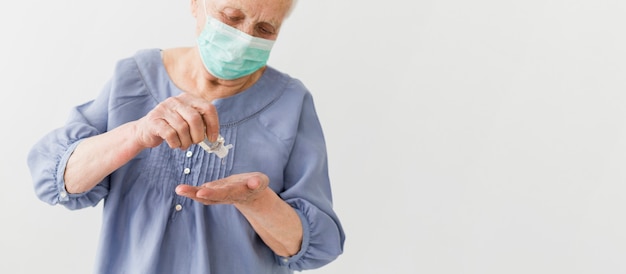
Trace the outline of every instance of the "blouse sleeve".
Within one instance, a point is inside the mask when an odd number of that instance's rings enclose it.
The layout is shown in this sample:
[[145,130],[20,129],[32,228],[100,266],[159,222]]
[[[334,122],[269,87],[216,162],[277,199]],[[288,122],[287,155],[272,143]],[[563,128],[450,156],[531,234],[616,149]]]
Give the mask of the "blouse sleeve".
[[343,251],[343,246],[345,238],[344,232],[337,216],[332,207],[332,197],[330,183],[328,175],[328,167],[325,143],[320,123],[315,111],[311,95],[307,92],[302,107],[302,111],[295,140],[291,154],[285,173],[285,190],[279,195],[299,213],[303,227],[303,238],[301,249],[298,254],[288,258],[276,256],[279,264],[287,266],[291,269],[300,271],[307,269],[318,268],[336,259]]
[[[72,109],[67,122],[63,127],[54,130],[37,142],[29,153],[27,161],[33,181],[36,194],[41,200],[50,204],[61,204],[70,209],[78,209],[95,205],[109,193],[110,176],[106,177],[92,189],[86,192],[77,194],[68,194],[65,188],[64,175],[67,162],[77,145],[86,138],[101,134],[130,121],[138,120],[156,105],[157,101],[143,81],[144,76],[140,73],[136,58],[127,58],[119,61],[116,65],[111,79],[107,82],[99,95],[93,100]],[[146,51],[142,55],[150,54],[152,52]]]
[[67,162],[77,145],[84,139],[105,132],[107,123],[107,105],[111,84],[107,83],[103,91],[98,98],[72,109],[65,125],[52,131],[39,140],[31,149],[27,159],[34,185],[35,192],[39,199],[50,204],[61,204],[72,210],[96,205],[101,199],[107,195],[109,186],[108,177],[92,189],[86,192],[78,194],[70,194],[65,190],[64,173]]

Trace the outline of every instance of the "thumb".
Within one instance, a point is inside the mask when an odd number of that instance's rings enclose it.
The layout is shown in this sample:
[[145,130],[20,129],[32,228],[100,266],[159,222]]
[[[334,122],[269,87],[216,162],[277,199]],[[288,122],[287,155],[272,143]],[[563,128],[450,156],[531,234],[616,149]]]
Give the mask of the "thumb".
[[262,184],[260,178],[256,176],[251,176],[251,177],[247,179],[247,187],[251,190],[255,190],[259,189]]

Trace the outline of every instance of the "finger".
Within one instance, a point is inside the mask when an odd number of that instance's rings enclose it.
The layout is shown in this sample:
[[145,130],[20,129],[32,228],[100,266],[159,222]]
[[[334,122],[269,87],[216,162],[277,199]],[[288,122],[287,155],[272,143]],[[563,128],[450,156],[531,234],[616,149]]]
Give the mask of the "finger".
[[180,185],[176,187],[175,192],[179,195],[194,200],[203,204],[206,205],[216,204],[217,203],[204,199],[200,198],[196,195],[197,191],[200,188],[188,185]]
[[181,95],[181,99],[186,101],[202,116],[203,126],[204,131],[202,138],[198,142],[204,140],[205,135],[211,142],[215,142],[217,140],[219,133],[219,120],[217,111],[214,105],[208,101],[202,98],[194,96],[190,94],[185,93]]
[[251,176],[253,177],[249,177],[246,183],[247,188],[253,191],[258,189],[262,186],[262,182],[260,178],[255,176]]
[[194,122],[199,125],[200,129],[203,129],[202,122],[197,122],[201,119],[199,114],[195,113],[194,109],[184,104],[186,103],[176,98],[169,98],[163,102],[163,109],[162,113],[163,117],[176,132],[181,143],[180,148],[185,149],[194,144],[192,134],[193,121]]
[[201,190],[204,188],[188,185],[180,185],[176,187],[175,191],[178,195],[186,197],[201,203],[205,205],[221,204],[225,203],[224,201],[220,200],[213,200],[209,198],[200,197],[198,194],[199,190]]
[[269,185],[269,177],[266,175],[260,172],[252,172],[254,173],[249,173],[247,177],[246,176],[247,182],[247,186],[252,190],[261,190]]
[[240,186],[231,185],[227,187],[219,187],[215,188],[211,186],[201,188],[195,193],[198,198],[210,201],[222,203],[231,203],[237,200],[241,197],[245,190]]
[[175,192],[179,195],[188,197],[195,196],[198,189],[199,188],[194,186],[182,184],[180,185],[179,185],[175,188]]
[[196,195],[200,198],[213,201],[218,201],[226,203],[231,203],[245,201],[249,199],[252,195],[262,189],[266,185],[267,185],[261,176],[256,175],[248,176],[250,175],[243,176],[235,175],[217,181],[204,184],[201,188],[197,190]]
[[181,131],[185,130],[185,136],[187,136],[189,141],[188,146],[198,143],[204,140],[205,136],[205,124],[204,119],[202,115],[197,109],[192,106],[187,105],[183,102],[181,102],[174,107],[174,111],[176,111],[176,114],[186,123],[179,128]]
[[215,142],[218,138],[220,129],[219,124],[219,120],[217,111],[215,107],[211,104],[204,110],[203,115],[203,119],[205,126],[206,135],[210,142]]
[[154,134],[158,136],[163,140],[167,142],[170,148],[177,148],[181,146],[181,142],[175,129],[171,127],[171,125],[166,121],[162,119],[158,119],[154,121],[154,128],[155,132]]
[[210,201],[221,203],[233,203],[247,199],[250,195],[251,190],[247,187],[246,182],[243,178],[235,175],[215,181],[207,183],[201,186],[196,193],[197,197]]
[[155,135],[166,141],[171,148],[177,148],[182,146],[184,142],[179,133],[181,130],[181,125],[185,128],[185,122],[176,112],[172,110],[173,106],[176,105],[175,99],[169,98],[156,106],[146,117],[148,127],[151,128],[150,132]]
[[137,138],[140,143],[145,147],[150,148],[155,147],[161,144],[165,140],[160,136],[162,128],[168,126],[166,122],[160,119],[153,119],[148,116],[139,120],[137,124]]

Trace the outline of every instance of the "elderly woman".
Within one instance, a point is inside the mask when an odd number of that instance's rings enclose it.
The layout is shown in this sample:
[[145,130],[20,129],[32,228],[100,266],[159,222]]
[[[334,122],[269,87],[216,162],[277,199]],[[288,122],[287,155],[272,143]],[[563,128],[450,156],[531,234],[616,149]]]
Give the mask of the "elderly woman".
[[119,61],[112,76],[96,99],[74,108],[66,125],[46,135],[31,150],[28,159],[37,194],[43,201],[75,209],[94,206],[104,199],[102,228],[97,273],[284,273],[320,267],[334,260],[343,251],[344,233],[332,206],[324,139],[311,96],[302,83],[266,65],[270,50],[294,0],[191,0],[191,11],[197,22],[197,45],[187,48],[142,50],[130,58]]

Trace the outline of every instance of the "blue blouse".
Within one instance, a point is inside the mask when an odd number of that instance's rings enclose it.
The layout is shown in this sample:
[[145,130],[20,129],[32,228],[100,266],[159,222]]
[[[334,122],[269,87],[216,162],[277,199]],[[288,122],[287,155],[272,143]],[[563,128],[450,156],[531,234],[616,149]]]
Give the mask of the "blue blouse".
[[[85,138],[102,133],[144,116],[160,102],[182,92],[171,81],[163,65],[159,49],[141,50],[132,57],[119,61],[113,76],[96,99],[74,108],[66,124],[43,137],[30,151],[28,160],[37,196],[46,203],[63,205],[72,210],[95,205],[104,198],[102,228],[96,273],[284,273],[320,267],[332,261],[342,253],[345,236],[337,216],[333,210],[324,138],[311,95],[301,82],[268,66],[261,78],[249,89],[233,96],[213,101],[219,113],[221,135],[233,146],[226,158],[220,159],[195,144],[187,150],[170,149],[165,142],[157,147],[145,150],[106,178],[90,191],[79,194],[67,194],[64,185],[64,170],[69,157],[79,142]],[[175,194],[177,184],[199,185],[234,174],[254,171],[264,172],[270,179],[270,187],[299,214],[304,231],[300,253],[288,258],[280,257],[267,247],[238,210],[232,205],[205,205]]]

